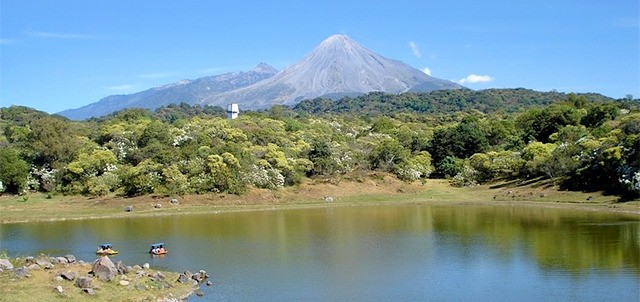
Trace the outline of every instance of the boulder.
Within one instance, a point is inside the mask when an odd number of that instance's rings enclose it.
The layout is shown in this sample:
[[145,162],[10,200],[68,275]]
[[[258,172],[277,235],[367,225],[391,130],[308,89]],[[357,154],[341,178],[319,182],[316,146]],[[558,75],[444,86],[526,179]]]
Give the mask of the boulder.
[[126,280],[120,280],[119,283],[120,285],[125,286],[129,286],[130,284],[130,282]]
[[130,270],[130,266],[126,266],[122,261],[118,261],[116,264],[116,266],[118,274],[124,275],[128,273]]
[[63,256],[67,259],[68,263],[74,263],[76,261],[76,257],[75,256],[71,254],[66,254],[68,255]]
[[92,288],[83,288],[83,290],[82,288],[83,292],[89,295],[95,295],[95,290]]
[[182,283],[187,283],[189,282],[191,278],[186,275],[183,273],[181,274],[180,274],[178,279],[177,282]]
[[116,275],[118,271],[116,267],[108,256],[103,256],[95,261],[92,266],[92,270],[93,274],[101,280],[105,281],[109,281],[113,279]]
[[128,205],[125,209],[125,212],[131,212],[135,209],[134,208],[131,204],[129,207]]
[[31,264],[27,266],[28,269],[33,270],[39,270],[42,268],[39,265],[34,263],[35,264]]
[[29,276],[30,271],[28,267],[24,266],[14,270],[16,278],[21,279]]
[[54,287],[53,291],[58,294],[63,294],[64,292],[63,288],[61,287],[63,286],[57,286],[55,287]]
[[150,268],[150,264],[148,263],[144,263],[142,267],[144,270],[145,268],[145,270]]
[[149,277],[156,281],[160,281],[165,279],[165,277],[162,273],[158,271],[159,272],[154,273]]
[[59,275],[59,276],[66,280],[72,281],[76,279],[78,277],[76,272],[68,271],[64,272],[60,272]]
[[5,270],[10,270],[14,268],[13,264],[7,259],[0,259],[0,269]]
[[25,258],[25,262],[28,264],[35,263],[35,258],[33,256],[29,256]]
[[69,263],[68,259],[64,257],[56,257],[56,260],[58,263],[65,264]]
[[36,264],[40,266],[41,268],[46,269],[50,269],[54,268],[53,264],[50,262],[46,260],[42,259],[38,259],[37,261],[36,259]]
[[83,289],[90,288],[92,288],[92,280],[90,277],[86,277],[82,276],[83,277],[78,277],[76,280],[76,286]]
[[154,205],[154,208],[158,209],[162,207],[163,206],[159,203],[158,203]]
[[178,205],[179,203],[179,202],[176,198],[172,198],[170,202],[171,202],[172,205]]

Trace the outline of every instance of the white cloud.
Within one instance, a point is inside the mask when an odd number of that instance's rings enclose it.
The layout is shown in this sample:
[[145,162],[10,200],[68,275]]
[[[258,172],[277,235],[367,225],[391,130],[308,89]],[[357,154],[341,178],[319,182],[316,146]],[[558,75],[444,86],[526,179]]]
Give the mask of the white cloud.
[[426,67],[425,66],[422,70],[422,72],[423,72],[428,75],[429,75],[430,77],[432,72],[430,68]]
[[494,78],[488,75],[481,75],[471,74],[464,78],[457,81],[461,84],[470,83],[483,83],[490,82],[494,80]]
[[25,33],[31,36],[40,38],[59,39],[95,39],[96,37],[94,36],[82,34],[74,33],[58,33],[54,32],[36,31],[29,31]]
[[123,92],[125,91],[129,91],[133,90],[136,86],[137,85],[129,84],[122,84],[124,85],[120,85],[110,86],[106,87],[107,90]]
[[408,45],[409,45],[414,56],[418,58],[421,58],[421,54],[419,49],[416,43],[412,41],[410,41]]

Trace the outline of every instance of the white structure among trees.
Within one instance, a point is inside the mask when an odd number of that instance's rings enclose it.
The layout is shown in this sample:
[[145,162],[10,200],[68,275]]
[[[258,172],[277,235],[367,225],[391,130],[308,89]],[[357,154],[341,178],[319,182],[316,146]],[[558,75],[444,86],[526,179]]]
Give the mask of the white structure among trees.
[[239,113],[239,109],[238,104],[229,104],[227,108],[227,114],[229,119],[233,119],[237,118]]

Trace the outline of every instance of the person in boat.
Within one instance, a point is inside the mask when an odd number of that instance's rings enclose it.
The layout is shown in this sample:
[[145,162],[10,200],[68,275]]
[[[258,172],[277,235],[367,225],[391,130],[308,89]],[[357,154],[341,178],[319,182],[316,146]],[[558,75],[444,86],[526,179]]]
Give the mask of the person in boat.
[[108,254],[113,253],[112,245],[110,244],[102,244],[98,249],[96,252],[98,254]]
[[167,253],[163,246],[163,244],[153,244],[151,247],[150,253],[158,255]]

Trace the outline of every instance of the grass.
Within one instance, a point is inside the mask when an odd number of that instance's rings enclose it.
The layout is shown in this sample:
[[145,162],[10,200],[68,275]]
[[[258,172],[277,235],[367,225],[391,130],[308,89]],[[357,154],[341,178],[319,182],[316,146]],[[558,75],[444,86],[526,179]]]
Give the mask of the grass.
[[[476,203],[517,204],[544,206],[560,206],[580,209],[601,210],[640,213],[640,200],[619,203],[616,196],[610,196],[597,192],[580,192],[560,191],[553,184],[543,181],[525,183],[509,182],[465,188],[452,187],[446,180],[428,180],[424,183],[404,183],[390,176],[378,175],[378,177],[355,181],[344,180],[336,184],[319,181],[310,181],[297,186],[274,191],[259,189],[251,189],[246,195],[215,194],[193,195],[178,197],[180,203],[176,205],[170,204],[171,196],[150,195],[132,198],[110,196],[95,198],[79,196],[49,196],[39,193],[30,194],[26,202],[22,196],[0,196],[0,223],[52,220],[133,217],[217,212],[224,211],[242,211],[260,209],[300,207],[321,207],[366,204],[419,203],[457,204]],[[325,202],[323,196],[333,196],[334,202]],[[130,205],[134,206],[134,212],[125,212],[124,208]],[[155,208],[158,203],[161,207]]]
[[[170,297],[177,298],[184,297],[192,292],[193,286],[176,282],[180,273],[168,272],[163,272],[167,284],[154,281],[148,277],[139,275],[133,272],[118,276],[112,281],[101,281],[97,278],[92,278],[92,284],[95,291],[95,295],[90,296],[75,285],[75,281],[62,280],[58,282],[55,278],[58,273],[69,271],[75,272],[80,276],[86,276],[91,269],[91,264],[72,263],[74,264],[54,264],[54,268],[49,270],[31,270],[28,277],[19,279],[12,270],[0,272],[0,302],[9,301],[15,302],[30,301],[155,301]],[[12,262],[16,268],[24,265],[24,260],[13,259]],[[130,282],[130,286],[125,286],[118,284],[122,277]],[[60,286],[64,289],[61,294],[54,291],[56,286]],[[137,289],[136,285],[141,283],[145,285],[144,290]],[[150,274],[157,272],[157,270],[150,269],[145,271]]]

